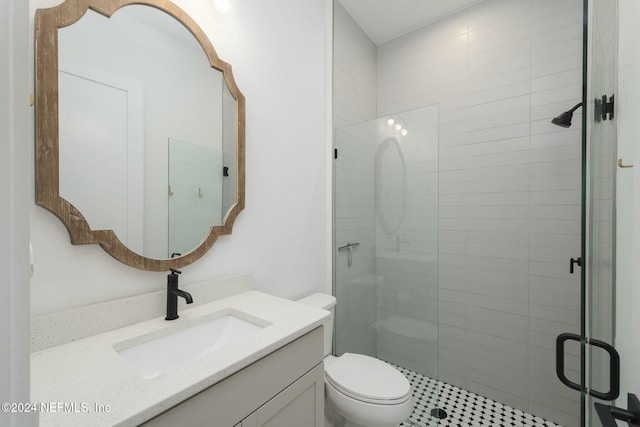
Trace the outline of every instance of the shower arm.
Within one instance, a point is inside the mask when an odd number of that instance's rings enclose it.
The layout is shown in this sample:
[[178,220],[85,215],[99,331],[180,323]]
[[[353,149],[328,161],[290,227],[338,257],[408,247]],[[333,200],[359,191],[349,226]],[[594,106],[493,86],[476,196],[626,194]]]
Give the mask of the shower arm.
[[572,113],[576,111],[578,108],[582,106],[582,102],[581,102],[577,104],[574,107],[568,111],[568,113]]

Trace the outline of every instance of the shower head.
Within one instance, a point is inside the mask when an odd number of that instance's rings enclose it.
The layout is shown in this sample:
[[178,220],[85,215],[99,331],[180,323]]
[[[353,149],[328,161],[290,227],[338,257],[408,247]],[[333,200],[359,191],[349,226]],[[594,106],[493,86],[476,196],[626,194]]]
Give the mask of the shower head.
[[571,126],[571,122],[574,111],[581,106],[582,106],[582,102],[580,102],[571,109],[566,111],[554,118],[551,122],[556,125],[567,128]]

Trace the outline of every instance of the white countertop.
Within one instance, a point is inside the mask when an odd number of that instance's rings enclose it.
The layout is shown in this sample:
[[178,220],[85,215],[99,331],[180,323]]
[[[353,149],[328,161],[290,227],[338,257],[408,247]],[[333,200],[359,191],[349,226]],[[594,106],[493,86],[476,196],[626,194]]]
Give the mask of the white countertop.
[[[57,411],[39,409],[40,426],[136,426],[225,378],[319,326],[329,317],[329,312],[256,291],[249,291],[178,312],[181,318],[168,322],[161,317],[36,352],[31,354],[31,402],[46,403]],[[225,347],[204,355],[153,378],[143,379],[113,349],[114,344],[165,328],[173,328],[181,322],[186,322],[217,311],[231,308],[268,321],[270,325],[246,338],[237,340]]]

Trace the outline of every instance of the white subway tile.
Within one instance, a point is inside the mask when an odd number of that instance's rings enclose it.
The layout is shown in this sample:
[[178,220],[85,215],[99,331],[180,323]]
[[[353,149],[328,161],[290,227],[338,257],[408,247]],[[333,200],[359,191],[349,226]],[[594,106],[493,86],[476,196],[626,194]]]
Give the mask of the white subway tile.
[[552,320],[553,321],[570,325],[574,324],[580,317],[580,310],[576,310],[569,308],[558,308],[540,304],[530,303],[529,306],[529,313],[531,317],[535,318]]
[[472,193],[467,196],[467,201],[469,206],[506,206],[529,205],[529,193],[522,191],[518,192],[501,192],[479,193]]
[[529,275],[525,273],[498,271],[475,267],[466,267],[466,276],[468,280],[489,282],[497,284],[502,284],[524,288],[528,288],[529,279]]
[[582,70],[579,66],[571,70],[563,71],[557,73],[539,77],[532,79],[531,84],[532,92],[536,92],[570,86],[582,80]]
[[543,105],[558,102],[566,101],[568,105],[567,109],[572,107],[580,101],[582,89],[582,83],[574,82],[573,84],[569,84],[558,88],[543,90],[531,93],[531,105],[534,106]]
[[574,69],[581,66],[582,62],[582,53],[570,53],[565,56],[550,59],[537,63],[532,63],[532,77],[534,78]]
[[[530,176],[546,176],[569,175],[579,175],[581,172],[581,163],[575,159],[571,159],[569,160],[555,160],[532,164],[529,167]],[[569,155],[568,157],[573,157]]]
[[[486,41],[470,44],[468,52],[469,56],[469,66],[475,69],[491,66],[497,62],[512,59],[510,58],[520,57],[525,53],[531,52],[531,41],[527,38],[522,38],[523,34],[529,33],[529,29],[526,25],[517,30],[513,32],[515,38],[504,43],[504,35],[491,41]],[[498,70],[504,70],[500,68],[495,68],[496,72]]]
[[[465,295],[468,305],[479,308],[512,314],[522,314],[528,312],[528,303],[525,301],[520,301],[513,299],[504,298],[481,295],[475,295],[466,293]],[[503,324],[498,322],[490,327],[493,334],[504,334],[512,327]],[[479,327],[479,323],[474,321],[474,328]],[[514,335],[509,338],[516,339],[518,338]],[[473,326],[469,325],[467,326],[471,328]]]
[[582,38],[578,38],[550,44],[536,46],[532,51],[532,63],[535,64],[558,58],[565,58],[566,56],[575,54],[576,52],[580,52],[582,48]]
[[502,206],[496,205],[494,206],[467,206],[467,212],[468,218],[484,219],[488,218],[501,219],[524,219],[529,218],[531,207],[524,205],[504,205]]
[[501,272],[524,273],[528,273],[528,261],[524,260],[518,260],[495,257],[489,257],[487,253],[486,256],[467,256],[466,261],[466,265],[472,268],[484,268],[488,270],[492,270]]
[[510,140],[523,137],[528,136],[530,132],[530,122],[523,122],[525,123],[520,123],[477,130],[470,130],[468,133],[468,141],[472,144],[483,142],[501,140]]
[[480,231],[474,231],[468,230],[466,234],[467,236],[467,242],[471,243],[505,245],[511,245],[524,247],[529,245],[529,234],[525,232],[520,232]]
[[532,247],[547,248],[570,249],[577,250],[580,246],[580,235],[562,235],[550,234],[530,233],[530,244]]
[[466,176],[469,181],[486,181],[499,179],[506,180],[527,178],[529,175],[529,166],[527,165],[523,166],[520,162],[516,164],[512,164],[493,166],[485,166],[471,169],[466,172]]
[[535,191],[572,190],[574,193],[581,190],[581,176],[576,174],[577,175],[566,175],[544,176],[534,176],[530,178],[530,190]]
[[530,154],[532,163],[545,162],[552,162],[564,160],[577,160],[581,158],[581,149],[579,146],[569,145],[562,145],[558,146],[553,146],[536,149],[532,149]]
[[468,105],[472,106],[476,106],[491,103],[499,100],[503,100],[515,98],[525,95],[530,94],[530,81],[524,81],[494,88],[489,90],[484,90],[468,94]]
[[[579,297],[581,289],[579,280],[580,278],[578,274],[573,274],[574,277],[561,279],[553,277],[548,277],[531,275],[529,278],[529,285],[531,289],[538,289],[551,292],[561,292],[575,295],[573,296]],[[566,266],[568,269],[568,261],[566,261]]]
[[[501,401],[508,405],[513,401],[514,397],[522,399],[526,402],[527,397],[526,376],[527,375],[516,369],[500,369],[500,366],[493,364],[489,361],[481,361],[472,357],[468,360],[473,361],[474,367],[468,367],[467,371],[470,385],[471,392],[475,390],[474,383],[495,390],[499,390],[503,393],[509,393]],[[487,396],[484,391],[479,391],[482,395]],[[489,394],[489,398],[494,397]]]
[[469,193],[488,193],[525,192],[529,190],[530,183],[528,179],[524,178],[517,178],[506,180],[505,179],[499,180],[485,180],[469,181],[467,184],[467,189]]
[[528,92],[527,94],[493,101],[477,105],[471,106],[467,109],[468,118],[471,119],[484,116],[483,115],[495,114],[497,115],[513,111],[522,110],[530,108],[530,95]]
[[493,363],[503,365],[508,369],[513,368],[524,371],[528,370],[527,346],[511,341],[504,343],[497,343],[491,340],[492,336],[471,334],[467,344],[468,352],[473,358],[477,358],[481,360],[491,361]]
[[558,292],[554,292],[535,290],[530,290],[530,301],[534,304],[544,305],[561,308],[565,308],[577,311],[580,311],[580,299],[574,295]]
[[568,270],[568,259],[575,258],[575,254],[574,249],[570,248],[546,248],[530,247],[530,262],[537,262],[560,263],[567,266]]
[[515,408],[528,408],[528,402],[526,398],[516,394],[510,393],[509,389],[502,389],[500,383],[496,384],[486,382],[480,383],[472,379],[468,379],[466,389],[476,393],[481,396],[486,397],[505,405]]
[[449,218],[440,216],[439,220],[439,230],[466,230],[467,222],[466,218],[464,217]]
[[469,118],[467,126],[469,130],[474,131],[524,123],[529,123],[530,119],[530,109],[528,108],[521,109],[497,113],[493,112],[489,113],[479,114]]
[[528,292],[529,292],[527,288],[523,287],[512,286],[507,284],[491,283],[471,280],[467,280],[467,292],[473,295],[481,295],[510,301],[510,300],[522,302],[527,302],[529,298]]
[[507,219],[485,218],[481,219],[471,218],[466,223],[468,231],[491,231],[514,232],[522,232],[528,228],[529,221],[526,219]]
[[545,191],[533,191],[529,192],[529,202],[533,205],[556,205],[577,204],[581,204],[581,194],[575,190],[549,190]]

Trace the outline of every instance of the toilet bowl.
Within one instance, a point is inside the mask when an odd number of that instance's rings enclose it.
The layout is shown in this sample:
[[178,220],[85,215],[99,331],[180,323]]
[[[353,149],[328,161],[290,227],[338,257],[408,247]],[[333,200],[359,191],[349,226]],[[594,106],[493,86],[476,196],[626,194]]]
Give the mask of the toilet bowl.
[[330,355],[333,333],[333,315],[336,302],[334,296],[323,294],[314,294],[297,301],[300,303],[328,310],[333,314],[324,325],[325,373],[325,404],[327,413],[339,416],[345,427],[392,427],[397,426],[409,417],[413,408],[413,400],[409,381],[397,370],[387,363],[370,356],[351,353],[346,353],[338,357]]

